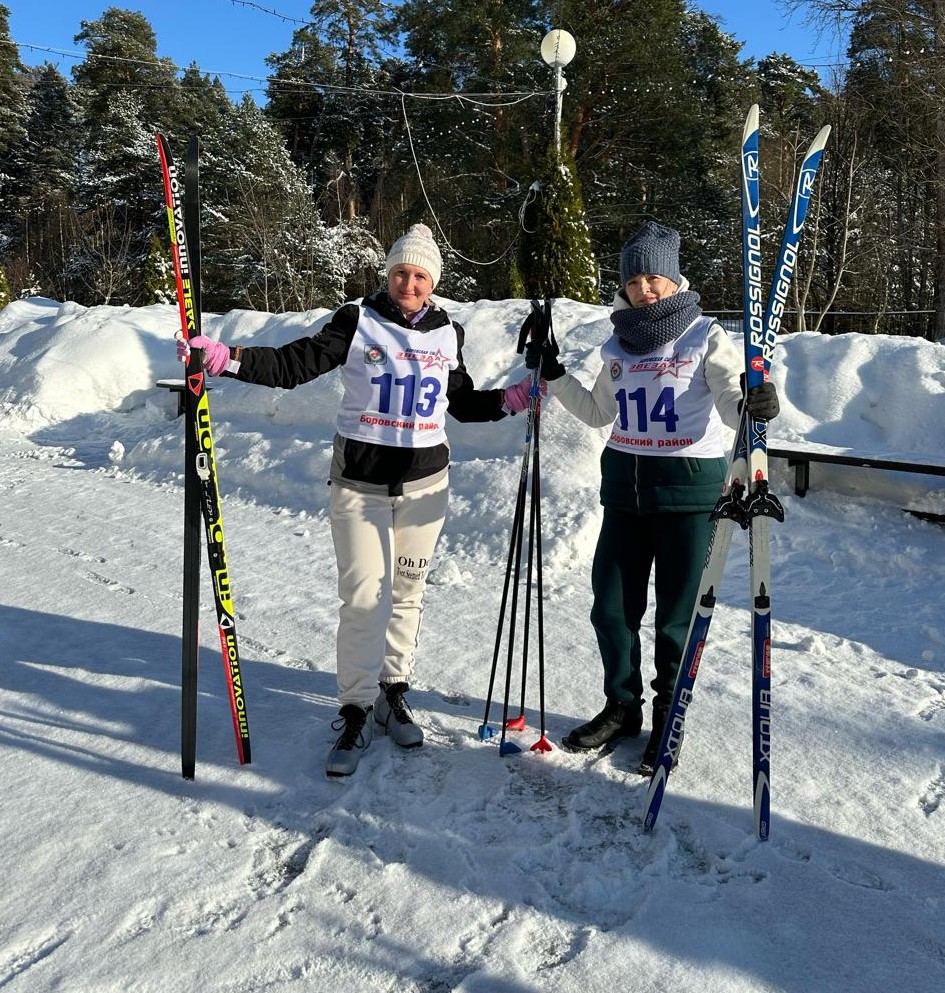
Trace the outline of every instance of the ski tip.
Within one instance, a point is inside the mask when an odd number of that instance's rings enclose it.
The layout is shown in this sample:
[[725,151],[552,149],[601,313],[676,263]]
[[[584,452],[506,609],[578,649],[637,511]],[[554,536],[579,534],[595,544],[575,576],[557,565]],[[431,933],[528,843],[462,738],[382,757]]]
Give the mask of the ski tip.
[[499,752],[500,756],[503,756],[520,753],[522,748],[509,741],[505,741],[500,744]]
[[810,146],[808,152],[808,157],[818,152],[822,151],[829,137],[831,130],[831,125],[824,125]]
[[743,136],[746,137],[753,132],[758,130],[760,113],[758,104],[753,104],[750,108],[747,115],[743,132]]
[[481,724],[478,729],[478,735],[481,740],[486,741],[491,739],[496,736],[497,730],[493,727],[487,724]]

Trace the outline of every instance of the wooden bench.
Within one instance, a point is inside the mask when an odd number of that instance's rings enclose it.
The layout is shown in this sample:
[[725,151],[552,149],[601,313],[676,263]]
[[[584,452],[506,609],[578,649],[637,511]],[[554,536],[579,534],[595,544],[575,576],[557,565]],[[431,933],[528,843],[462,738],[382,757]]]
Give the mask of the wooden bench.
[[811,462],[818,462],[941,476],[945,476],[945,462],[937,462],[930,460],[907,459],[866,455],[848,450],[810,444],[800,444],[785,442],[772,442],[767,449],[769,457],[786,459],[789,466],[795,468],[795,493],[803,498],[809,488]]
[[[176,392],[178,404],[177,415],[179,417],[183,415],[185,411],[185,397],[186,379],[162,379],[155,382],[157,387],[169,390],[172,394]],[[208,385],[205,388],[208,393],[213,387]]]

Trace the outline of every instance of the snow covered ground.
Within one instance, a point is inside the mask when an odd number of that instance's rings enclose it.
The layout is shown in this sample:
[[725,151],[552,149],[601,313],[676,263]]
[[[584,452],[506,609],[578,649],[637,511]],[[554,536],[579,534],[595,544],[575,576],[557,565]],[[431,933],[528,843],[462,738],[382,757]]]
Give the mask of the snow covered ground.
[[[625,743],[608,756],[528,752],[537,735],[537,673],[531,663],[525,751],[507,758],[479,739],[522,450],[522,419],[450,428],[454,451],[451,511],[430,586],[412,698],[428,744],[408,754],[377,738],[350,781],[327,781],[322,770],[334,716],[335,575],[327,522],[327,472],[338,376],[287,393],[217,381],[211,394],[254,763],[238,766],[206,581],[196,781],[179,777],[181,430],[173,398],[154,381],[182,374],[174,359],[175,308],[90,308],[34,298],[0,311],[0,789],[6,867],[0,899],[0,989],[14,993],[365,991],[495,993],[937,992],[945,986],[945,529],[903,513],[906,506],[945,511],[941,479],[814,465],[809,496],[795,498],[788,468],[774,462],[772,475],[788,516],[773,532],[774,585],[772,839],[760,844],[752,833],[746,540],[737,534],[687,723],[687,742],[653,835],[640,830],[645,782],[633,773],[644,740]],[[945,458],[945,348],[894,337],[792,335],[779,340],[776,373],[784,410],[771,435],[892,454]],[[597,461],[604,433],[587,429],[550,400],[542,426],[548,736],[553,740],[600,708],[600,669],[589,621],[589,568],[599,519]],[[514,349],[523,301],[450,305],[467,330],[467,364],[480,386],[504,385],[522,375]],[[568,366],[590,384],[609,324],[606,309],[557,300],[554,321]],[[229,342],[278,343],[313,331],[327,315],[233,313],[205,319],[205,332]]]

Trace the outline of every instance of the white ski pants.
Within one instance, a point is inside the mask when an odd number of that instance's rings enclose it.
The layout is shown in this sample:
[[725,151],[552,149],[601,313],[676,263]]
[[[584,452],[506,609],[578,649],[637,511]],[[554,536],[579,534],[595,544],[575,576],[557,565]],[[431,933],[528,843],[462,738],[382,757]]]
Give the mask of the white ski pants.
[[431,486],[399,496],[364,493],[334,483],[331,494],[331,528],[338,570],[338,590],[341,600],[336,648],[338,689],[340,704],[355,704],[364,708],[373,703],[378,692],[378,683],[407,682],[412,672],[422,613],[422,602],[430,561],[446,515],[448,499],[448,474]]

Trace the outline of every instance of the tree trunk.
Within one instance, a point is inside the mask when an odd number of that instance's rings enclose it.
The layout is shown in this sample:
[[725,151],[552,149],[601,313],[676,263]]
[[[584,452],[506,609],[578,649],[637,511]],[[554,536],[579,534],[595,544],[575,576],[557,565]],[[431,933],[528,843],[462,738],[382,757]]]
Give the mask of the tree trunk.
[[934,323],[928,336],[934,341],[945,340],[945,68],[940,60],[945,49],[945,0],[933,0],[932,9],[935,52],[937,56],[934,81],[937,148],[936,153],[936,243],[934,309]]

